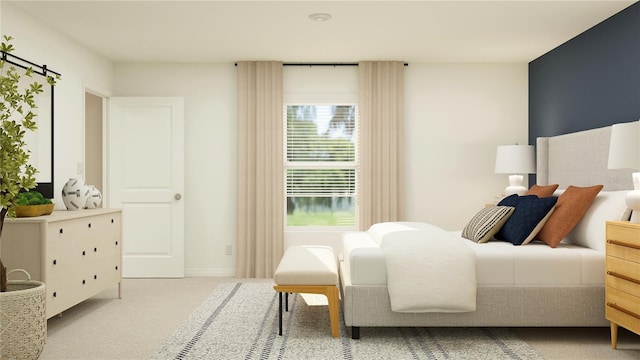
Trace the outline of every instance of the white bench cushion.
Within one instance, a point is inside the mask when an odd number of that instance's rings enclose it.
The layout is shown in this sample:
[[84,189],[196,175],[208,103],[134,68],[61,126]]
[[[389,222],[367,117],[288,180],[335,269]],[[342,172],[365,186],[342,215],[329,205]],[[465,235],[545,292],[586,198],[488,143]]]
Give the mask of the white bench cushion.
[[287,248],[282,258],[274,275],[274,282],[278,285],[336,285],[338,281],[337,260],[332,248],[327,246],[294,246]]

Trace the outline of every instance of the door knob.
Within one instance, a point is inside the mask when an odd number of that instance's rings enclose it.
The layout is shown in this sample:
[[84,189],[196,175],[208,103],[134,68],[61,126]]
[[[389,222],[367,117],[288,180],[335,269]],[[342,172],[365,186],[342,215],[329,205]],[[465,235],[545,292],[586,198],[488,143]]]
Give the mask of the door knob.
[[176,193],[174,196],[174,197],[176,200],[180,200],[181,199],[181,195],[180,193]]

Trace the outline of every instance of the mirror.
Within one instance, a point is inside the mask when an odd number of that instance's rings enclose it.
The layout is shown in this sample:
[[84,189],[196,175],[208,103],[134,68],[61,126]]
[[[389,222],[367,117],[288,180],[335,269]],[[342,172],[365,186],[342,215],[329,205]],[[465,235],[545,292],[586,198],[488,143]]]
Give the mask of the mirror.
[[60,77],[60,73],[47,69],[46,65],[41,66],[16,56],[2,51],[2,60],[12,65],[22,69],[33,68],[33,73],[32,77],[24,76],[20,79],[21,84],[24,81],[27,85],[36,81],[42,84],[43,92],[34,97],[38,108],[31,110],[37,115],[35,121],[38,128],[35,132],[27,132],[25,135],[25,141],[30,151],[30,164],[38,170],[36,177],[37,186],[34,190],[39,191],[45,197],[50,199],[54,197],[54,85],[48,84],[47,77]]
[[45,79],[41,78],[44,82],[43,87],[43,92],[36,97],[37,108],[32,111],[37,114],[35,119],[38,129],[33,132],[27,132],[25,135],[25,140],[30,150],[30,163],[39,171],[36,175],[37,186],[34,190],[39,191],[45,197],[50,199],[54,197],[53,182],[53,127],[54,123],[53,106],[53,92],[54,86],[47,84]]

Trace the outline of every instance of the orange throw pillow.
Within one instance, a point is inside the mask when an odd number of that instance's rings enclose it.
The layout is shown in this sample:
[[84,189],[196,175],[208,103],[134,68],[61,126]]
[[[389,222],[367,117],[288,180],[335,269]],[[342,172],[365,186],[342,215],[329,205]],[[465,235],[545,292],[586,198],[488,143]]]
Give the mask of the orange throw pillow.
[[543,241],[551,247],[554,248],[566,237],[582,218],[596,196],[604,186],[602,184],[589,187],[580,187],[570,186],[559,196],[553,212],[550,217],[541,230],[534,239]]
[[553,196],[553,194],[557,188],[558,188],[559,184],[553,184],[544,186],[540,186],[540,185],[535,184],[531,186],[531,188],[524,194],[527,195],[535,195],[539,197],[540,198],[549,197]]

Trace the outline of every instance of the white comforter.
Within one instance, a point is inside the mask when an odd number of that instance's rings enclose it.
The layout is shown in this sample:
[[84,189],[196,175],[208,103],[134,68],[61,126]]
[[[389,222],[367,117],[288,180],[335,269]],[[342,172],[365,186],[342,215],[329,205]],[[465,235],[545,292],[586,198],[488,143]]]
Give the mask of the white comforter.
[[422,224],[418,227],[412,227],[410,223],[382,223],[374,225],[375,229],[371,229],[378,241],[385,258],[389,292],[392,311],[401,312],[467,312],[476,310],[476,259],[474,251],[464,244],[461,239],[444,230],[432,225]]

